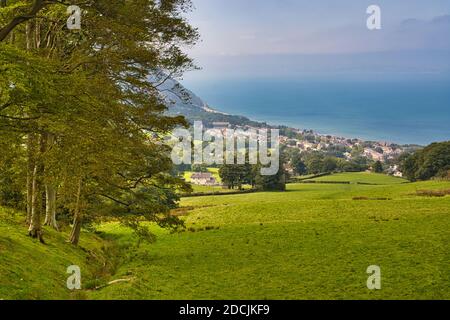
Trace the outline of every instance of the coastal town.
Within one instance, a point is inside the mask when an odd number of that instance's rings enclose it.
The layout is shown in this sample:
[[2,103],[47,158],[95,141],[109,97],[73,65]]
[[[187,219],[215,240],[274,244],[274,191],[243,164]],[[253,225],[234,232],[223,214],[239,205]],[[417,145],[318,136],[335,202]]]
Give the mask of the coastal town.
[[[371,161],[378,161],[387,166],[386,173],[394,176],[401,177],[402,175],[396,160],[403,153],[420,147],[413,145],[402,146],[398,144],[385,141],[367,141],[357,138],[349,138],[332,135],[324,135],[312,130],[299,129],[284,127],[279,127],[280,131],[280,135],[279,139],[281,145],[291,149],[296,149],[303,153],[309,153],[313,152],[322,153],[332,153],[337,157],[350,161],[357,157],[363,157]],[[233,129],[248,135],[252,132],[256,132],[260,128],[248,125],[240,126],[233,126],[227,122],[212,122],[213,130],[218,130],[222,132],[228,129]]]

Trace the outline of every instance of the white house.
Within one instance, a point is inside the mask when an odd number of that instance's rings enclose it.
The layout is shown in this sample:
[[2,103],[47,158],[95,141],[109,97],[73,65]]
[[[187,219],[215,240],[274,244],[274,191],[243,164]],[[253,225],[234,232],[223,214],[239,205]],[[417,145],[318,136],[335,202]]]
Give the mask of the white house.
[[191,183],[197,185],[213,186],[218,184],[216,180],[209,171],[205,173],[193,173],[191,177]]

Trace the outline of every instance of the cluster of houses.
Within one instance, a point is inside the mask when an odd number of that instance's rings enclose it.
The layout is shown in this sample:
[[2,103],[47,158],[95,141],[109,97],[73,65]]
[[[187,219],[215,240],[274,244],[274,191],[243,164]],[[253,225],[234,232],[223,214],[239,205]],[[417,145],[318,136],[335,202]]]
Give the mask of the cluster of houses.
[[[342,137],[329,135],[322,135],[310,130],[304,130],[292,129],[297,138],[290,138],[286,136],[280,135],[280,143],[291,148],[296,148],[304,152],[315,151],[324,151],[333,148],[340,148],[346,151],[342,154],[347,160],[351,160],[353,156],[353,150],[358,149],[360,155],[375,161],[385,162],[396,158],[404,151],[400,146],[386,142],[372,142],[368,143],[360,139],[350,139]],[[219,184],[211,173],[194,173],[191,178],[191,183],[199,185],[214,186]],[[225,133],[225,130],[232,127],[228,122],[213,122],[213,129]],[[241,130],[244,134],[251,135],[259,128],[247,126],[232,126],[236,130]],[[388,173],[395,176],[401,177],[402,173],[396,165],[388,168]],[[256,136],[251,138],[259,138],[256,133]]]
[[347,160],[351,160],[352,156],[352,152],[350,152],[356,148],[361,149],[361,155],[375,161],[379,161],[383,162],[394,159],[400,155],[403,151],[403,149],[397,145],[386,142],[372,142],[368,143],[359,139],[350,139],[342,137],[327,135],[321,135],[309,130],[308,131],[304,130],[302,131],[298,130],[297,133],[301,136],[308,136],[310,139],[300,139],[290,138],[283,136],[280,137],[280,141],[289,147],[293,148],[297,148],[303,151],[321,151],[329,149],[331,147],[341,147],[347,150],[344,154]]

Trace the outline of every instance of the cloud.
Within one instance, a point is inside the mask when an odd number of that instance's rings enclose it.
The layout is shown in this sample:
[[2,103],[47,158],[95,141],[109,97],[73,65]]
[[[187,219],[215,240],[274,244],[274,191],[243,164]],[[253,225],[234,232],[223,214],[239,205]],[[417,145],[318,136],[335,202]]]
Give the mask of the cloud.
[[223,33],[214,38],[216,48],[224,48],[219,51],[197,56],[197,60],[202,67],[204,76],[215,74],[234,76],[292,76],[320,74],[389,74],[394,75],[417,74],[439,74],[447,76],[450,74],[450,15],[446,14],[425,19],[407,18],[395,23],[384,23],[381,30],[369,31],[363,20],[360,25],[351,25],[325,28],[321,30],[287,29],[281,33],[274,29],[255,30],[250,28],[241,31],[237,39],[234,33]]
[[450,50],[450,15],[440,15],[428,20],[422,20],[413,18],[407,19],[393,25],[388,19],[383,20],[381,30],[368,30],[363,18],[359,24],[351,24],[340,26],[317,27],[313,29],[284,27],[279,25],[273,26],[268,23],[256,28],[256,26],[248,26],[237,31],[233,29],[222,30],[214,35],[210,29],[205,35],[205,40],[202,46],[194,53],[215,55],[224,52],[235,55],[270,54],[322,54],[355,53],[387,51],[422,50]]

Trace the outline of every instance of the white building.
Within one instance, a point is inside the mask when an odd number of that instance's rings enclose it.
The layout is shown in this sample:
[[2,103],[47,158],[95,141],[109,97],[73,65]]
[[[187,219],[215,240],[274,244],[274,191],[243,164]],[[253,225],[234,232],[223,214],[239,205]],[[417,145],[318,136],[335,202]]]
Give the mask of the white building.
[[209,171],[205,173],[196,173],[192,174],[191,179],[191,183],[196,185],[213,186],[218,184],[216,180]]

